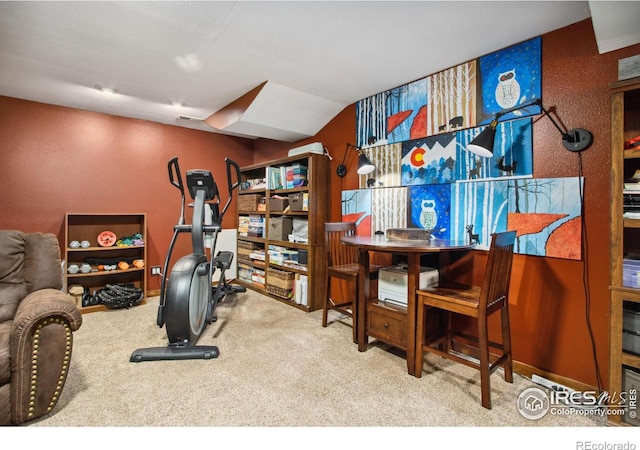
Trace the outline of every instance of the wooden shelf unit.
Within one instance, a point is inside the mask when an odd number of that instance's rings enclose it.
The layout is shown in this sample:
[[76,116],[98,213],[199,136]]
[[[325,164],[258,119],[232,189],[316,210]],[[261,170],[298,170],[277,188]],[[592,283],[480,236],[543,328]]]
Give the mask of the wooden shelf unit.
[[[89,289],[92,294],[107,284],[127,283],[143,290],[145,297],[143,304],[146,300],[147,284],[147,250],[146,245],[122,247],[117,246],[105,247],[98,246],[97,236],[104,231],[112,231],[118,239],[141,233],[144,243],[147,243],[146,223],[146,214],[77,214],[67,213],[65,219],[65,285],[67,289],[73,285],[79,285]],[[126,270],[94,271],[87,273],[80,272],[73,274],[68,272],[69,265],[74,263],[81,266],[87,258],[115,259],[122,258],[129,258],[142,259],[145,263],[144,268],[136,268],[132,266]],[[81,306],[82,313],[106,310],[104,305]],[[72,248],[68,245],[73,241],[87,241],[92,245],[87,248]]]
[[[266,178],[267,172],[296,163],[307,167],[307,186],[288,189],[250,189],[238,191],[238,224],[241,216],[257,216],[264,219],[264,233],[262,237],[238,235],[238,247],[236,257],[238,264],[238,277],[235,282],[304,311],[311,312],[322,308],[325,291],[326,263],[326,252],[324,244],[324,225],[328,218],[329,210],[329,161],[326,155],[309,153],[302,155],[274,160],[264,163],[241,168],[242,181],[254,179]],[[271,269],[289,274],[293,277],[300,274],[308,277],[306,305],[296,303],[294,298],[285,298],[268,291],[269,278],[268,274]],[[286,236],[282,239],[270,239],[268,231],[273,221],[283,217],[308,219],[308,243],[289,242]],[[299,268],[281,265],[269,261],[268,251],[270,244],[294,250],[307,250],[306,270]],[[295,193],[308,194],[308,211],[270,210],[268,199],[276,195],[286,197]],[[265,286],[240,278],[240,272],[247,267],[251,270],[265,271]],[[257,195],[266,199],[264,211],[246,208],[242,196]],[[265,260],[252,259],[247,254],[251,245],[265,251]]]
[[[640,356],[623,350],[623,312],[625,304],[640,303],[640,286],[624,277],[624,259],[629,253],[640,254],[640,219],[623,217],[623,190],[625,181],[632,177],[640,167],[640,148],[624,150],[624,142],[640,135],[640,78],[611,83],[611,184],[610,287],[610,341],[609,364],[609,393],[616,400],[625,389],[624,382],[624,370],[630,370],[640,373]],[[609,415],[609,423],[613,425],[630,425],[621,415]]]

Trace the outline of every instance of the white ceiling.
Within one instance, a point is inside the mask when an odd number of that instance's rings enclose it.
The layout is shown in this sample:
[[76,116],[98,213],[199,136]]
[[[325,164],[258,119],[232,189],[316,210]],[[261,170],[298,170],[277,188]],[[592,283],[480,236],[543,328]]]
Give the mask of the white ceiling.
[[[600,53],[638,43],[638,2],[603,2],[607,6],[581,1],[444,1],[249,1],[73,2],[0,1],[0,95],[209,131],[290,141],[314,134],[346,106],[358,100],[590,17],[596,10],[604,18],[600,21],[593,20],[597,38],[606,41]],[[178,119],[179,115],[203,120],[261,84],[269,81],[250,107],[254,110],[240,126],[218,131],[200,120]],[[631,17],[632,38],[617,39],[618,34],[630,34],[620,28],[620,16]],[[115,88],[119,95],[106,96],[96,86]],[[185,103],[183,107],[170,106],[171,101]]]

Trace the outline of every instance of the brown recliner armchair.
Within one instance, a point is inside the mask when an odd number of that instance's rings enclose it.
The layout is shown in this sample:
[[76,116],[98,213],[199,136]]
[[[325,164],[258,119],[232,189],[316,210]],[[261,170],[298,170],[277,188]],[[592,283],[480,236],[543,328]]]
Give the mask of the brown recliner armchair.
[[0,230],[0,425],[20,424],[51,412],[59,399],[69,370],[72,347],[72,332],[78,329],[82,322],[82,316],[72,297],[62,292],[62,275],[59,244],[54,234],[28,233],[11,230]]

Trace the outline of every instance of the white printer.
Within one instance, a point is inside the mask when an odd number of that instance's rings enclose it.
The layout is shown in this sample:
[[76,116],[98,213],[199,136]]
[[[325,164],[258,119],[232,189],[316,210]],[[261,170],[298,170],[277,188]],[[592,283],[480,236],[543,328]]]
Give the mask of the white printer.
[[[404,264],[397,265],[380,269],[379,273],[378,288],[378,298],[382,301],[397,304],[403,306],[407,306],[408,290],[408,266]],[[439,274],[437,269],[423,266],[420,269],[420,275],[418,284],[420,290],[430,286],[436,286],[439,281]]]

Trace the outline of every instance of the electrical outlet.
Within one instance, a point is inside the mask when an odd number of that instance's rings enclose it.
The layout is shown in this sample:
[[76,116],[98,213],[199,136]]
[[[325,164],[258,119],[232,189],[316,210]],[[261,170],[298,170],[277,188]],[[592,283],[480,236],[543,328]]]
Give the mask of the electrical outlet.
[[156,267],[151,267],[151,275],[161,275],[161,267],[159,266],[154,266]]

